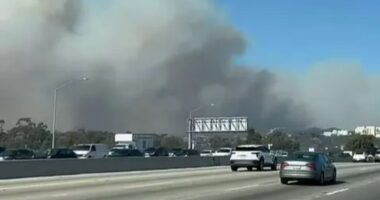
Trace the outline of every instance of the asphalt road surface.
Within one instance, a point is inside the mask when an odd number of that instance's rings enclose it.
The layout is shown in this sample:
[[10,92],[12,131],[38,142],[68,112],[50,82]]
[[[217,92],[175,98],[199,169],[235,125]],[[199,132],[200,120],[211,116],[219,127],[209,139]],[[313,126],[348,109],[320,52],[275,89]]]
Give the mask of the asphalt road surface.
[[162,199],[183,200],[203,199],[212,200],[225,200],[230,199],[245,200],[261,200],[265,199],[272,200],[304,200],[313,199],[336,200],[380,200],[380,164],[374,163],[370,164],[354,163],[336,163],[338,170],[338,182],[333,185],[321,186],[310,184],[289,183],[291,185],[280,185],[278,171],[247,171],[231,172],[229,167],[217,167],[190,169],[162,170],[151,171],[82,175],[6,180],[0,180],[0,200],[11,200],[82,200],[86,199],[97,200],[135,200],[158,200]]

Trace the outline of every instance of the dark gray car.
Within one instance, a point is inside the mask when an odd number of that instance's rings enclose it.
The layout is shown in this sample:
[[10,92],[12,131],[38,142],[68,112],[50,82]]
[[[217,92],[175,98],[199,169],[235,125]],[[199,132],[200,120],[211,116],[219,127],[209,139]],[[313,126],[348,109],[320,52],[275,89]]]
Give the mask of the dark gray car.
[[336,168],[330,159],[326,155],[322,153],[306,152],[298,152],[300,153],[295,153],[292,157],[285,161],[281,164],[280,175],[281,183],[287,185],[288,181],[295,180],[299,181],[302,180],[309,180],[314,181],[322,185],[326,184],[328,182],[332,183],[336,181],[337,171],[336,173]]
[[11,160],[28,159],[34,159],[34,157],[35,157],[33,152],[27,149],[13,149],[9,150],[5,150],[4,152],[0,153],[0,160]]

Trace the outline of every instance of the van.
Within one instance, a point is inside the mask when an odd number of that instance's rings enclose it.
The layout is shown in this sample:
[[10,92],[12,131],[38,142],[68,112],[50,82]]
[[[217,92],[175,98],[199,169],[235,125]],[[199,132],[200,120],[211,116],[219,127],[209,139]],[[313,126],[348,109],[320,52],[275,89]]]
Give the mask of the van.
[[74,149],[75,154],[77,154],[78,158],[83,158],[81,159],[88,158],[106,158],[108,154],[109,150],[108,146],[105,144],[78,144]]

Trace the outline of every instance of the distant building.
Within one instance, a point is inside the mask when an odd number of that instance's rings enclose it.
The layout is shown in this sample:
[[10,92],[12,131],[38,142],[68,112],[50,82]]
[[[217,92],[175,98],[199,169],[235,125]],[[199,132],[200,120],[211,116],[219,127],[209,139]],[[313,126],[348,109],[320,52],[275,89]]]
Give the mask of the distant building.
[[137,134],[133,134],[133,140],[135,144],[137,150],[144,151],[145,149],[155,147],[155,143],[158,139],[158,135],[157,134],[145,133],[135,133]]
[[148,148],[155,147],[155,143],[158,139],[158,135],[157,134],[143,133],[116,133],[115,136],[115,140],[116,146],[118,146],[124,148],[135,148],[141,151],[143,151]]
[[349,131],[347,130],[339,130],[336,129],[331,131],[326,131],[322,134],[327,137],[336,136],[346,136],[351,135]]
[[360,126],[356,128],[355,131],[356,134],[365,135],[371,135],[377,137],[375,138],[380,138],[380,127],[372,126]]

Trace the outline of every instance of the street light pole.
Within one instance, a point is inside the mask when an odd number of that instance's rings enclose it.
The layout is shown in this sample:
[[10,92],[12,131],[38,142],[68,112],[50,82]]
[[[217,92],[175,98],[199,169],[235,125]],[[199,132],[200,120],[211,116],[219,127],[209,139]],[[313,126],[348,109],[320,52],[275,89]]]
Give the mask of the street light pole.
[[[200,106],[196,108],[189,112],[189,121],[188,138],[188,149],[193,149],[193,143],[192,139],[193,140],[192,136],[193,134],[192,135],[193,129],[193,121],[192,114],[197,111],[201,109],[202,108],[204,107],[202,106]],[[211,103],[211,104],[208,105],[212,107],[216,104]]]
[[57,96],[57,89],[55,89],[54,92],[54,101],[53,116],[52,132],[52,149],[56,148],[55,147],[55,132],[56,116],[56,112]]
[[189,123],[188,138],[188,149],[192,149],[192,131],[193,127],[192,129],[193,124],[192,115],[192,111],[190,111],[189,116]]
[[75,79],[69,80],[60,85],[54,89],[54,97],[53,112],[53,116],[52,133],[52,149],[56,148],[55,147],[55,134],[56,122],[57,100],[57,94],[59,90],[75,82],[76,81],[87,81],[88,79],[87,77],[83,77],[80,79]]

